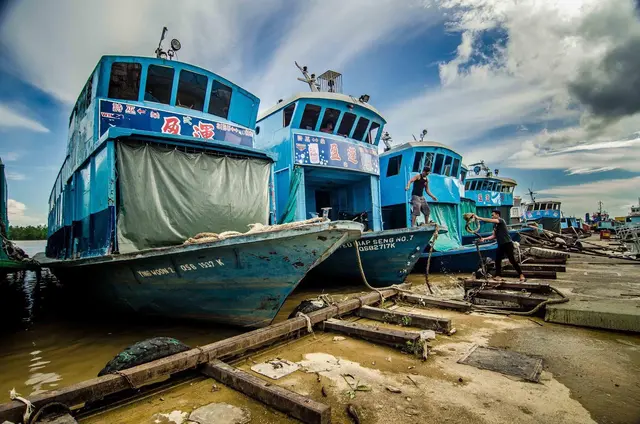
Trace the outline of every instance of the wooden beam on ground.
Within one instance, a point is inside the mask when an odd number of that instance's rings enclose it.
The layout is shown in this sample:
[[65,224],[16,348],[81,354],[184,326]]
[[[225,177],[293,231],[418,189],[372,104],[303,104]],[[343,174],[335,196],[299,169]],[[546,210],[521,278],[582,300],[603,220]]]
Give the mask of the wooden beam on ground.
[[412,304],[425,307],[435,307],[447,309],[452,309],[465,312],[471,309],[471,304],[467,302],[454,300],[443,299],[435,297],[415,294],[402,293],[399,295],[400,299]]
[[355,311],[355,315],[365,318],[405,326],[410,326],[425,329],[430,329],[438,332],[449,333],[451,330],[451,319],[435,317],[418,314],[396,311],[368,306],[364,306]]
[[[27,398],[37,408],[52,402],[59,402],[69,407],[101,399],[106,396],[136,387],[136,388],[163,377],[182,371],[194,368],[213,359],[237,355],[251,349],[266,345],[299,331],[306,332],[307,320],[303,317],[296,317],[285,321],[213,343],[163,358],[122,371],[118,374],[111,374],[88,380],[66,387],[46,392]],[[307,315],[312,325],[333,317],[346,314],[364,305],[369,305],[380,301],[379,292],[371,292],[362,296],[344,301],[308,314]],[[0,423],[5,421],[20,422],[25,411],[25,404],[18,401],[12,401],[0,405]],[[380,290],[385,298],[392,297],[399,292],[394,289]]]
[[562,265],[567,263],[567,259],[565,258],[543,258],[531,257],[527,257],[525,262],[523,263],[530,264],[557,264]]
[[549,296],[539,294],[520,292],[509,292],[491,289],[487,290],[486,289],[478,292],[474,297],[477,298],[506,302],[516,303],[522,307],[531,309],[544,301],[549,299]]
[[420,333],[415,331],[400,330],[357,323],[358,322],[349,322],[332,319],[324,321],[321,325],[321,330],[327,330],[334,331],[360,338],[377,343],[397,347],[406,347],[408,342],[414,345],[420,338]]
[[276,385],[271,384],[261,379],[229,365],[219,360],[213,360],[205,365],[202,370],[203,374],[216,380],[225,385],[230,387],[271,407],[287,414],[305,423],[314,424],[329,424],[331,420],[331,407]]
[[522,283],[520,282],[509,281],[499,282],[489,281],[488,283],[483,280],[468,279],[463,281],[465,290],[481,287],[484,283],[486,288],[500,290],[512,290],[519,291],[524,290],[532,292],[545,293],[550,293],[551,291],[549,283],[527,282]]
[[[555,271],[531,271],[524,269],[522,271],[526,278],[531,278],[552,279],[557,279],[557,275]],[[502,270],[501,275],[502,277],[511,278],[517,278],[520,276],[512,269]]]
[[[559,264],[536,264],[525,262],[520,265],[523,271],[549,271],[562,272],[566,272],[566,266]],[[505,263],[503,263],[503,269],[513,269],[513,267],[508,261]]]

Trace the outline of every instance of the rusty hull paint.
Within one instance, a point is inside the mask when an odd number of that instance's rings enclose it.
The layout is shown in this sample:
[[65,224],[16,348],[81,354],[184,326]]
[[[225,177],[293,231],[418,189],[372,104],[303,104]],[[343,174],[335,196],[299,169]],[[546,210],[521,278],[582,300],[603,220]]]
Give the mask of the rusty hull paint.
[[309,270],[345,243],[360,238],[363,226],[357,223],[336,221],[271,233],[259,233],[206,244],[173,247],[110,257],[84,259],[69,261],[50,261],[46,264],[64,285],[70,286],[75,292],[86,294],[86,299],[99,309],[117,310],[122,312],[174,318],[204,320],[246,327],[262,327],[270,324],[285,300]]
[[[394,284],[402,284],[420,257],[420,253],[425,249],[435,230],[434,225],[409,228],[388,230],[364,233],[362,237],[358,242],[360,255],[365,275],[370,285],[377,287],[385,287]],[[305,282],[328,284],[362,284],[362,278],[358,264],[353,242],[347,242],[327,259],[312,269],[305,278]],[[441,228],[439,232],[446,232],[447,228]]]

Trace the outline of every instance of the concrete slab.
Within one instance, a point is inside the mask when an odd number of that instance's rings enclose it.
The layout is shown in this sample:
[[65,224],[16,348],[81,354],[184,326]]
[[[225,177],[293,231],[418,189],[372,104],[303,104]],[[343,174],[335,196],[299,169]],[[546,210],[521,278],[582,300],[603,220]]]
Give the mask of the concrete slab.
[[251,370],[257,373],[268,377],[275,380],[279,379],[292,373],[299,369],[300,366],[297,364],[286,360],[278,359],[274,359],[261,363],[259,363],[251,367]]
[[211,403],[195,410],[190,414],[188,424],[194,423],[201,424],[245,424],[251,422],[251,415],[248,410],[225,403]]
[[593,299],[589,298],[579,299],[572,298],[569,302],[555,305],[547,305],[546,310],[545,321],[557,323],[613,330],[636,332],[640,332],[640,300],[630,299],[619,300],[608,298]]

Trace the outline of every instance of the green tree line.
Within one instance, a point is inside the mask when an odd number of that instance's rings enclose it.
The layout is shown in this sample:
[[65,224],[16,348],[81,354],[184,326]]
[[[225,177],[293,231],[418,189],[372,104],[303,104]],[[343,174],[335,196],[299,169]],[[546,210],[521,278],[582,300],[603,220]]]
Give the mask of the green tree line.
[[47,226],[42,225],[34,226],[28,225],[30,226],[10,226],[9,231],[9,235],[10,239],[15,240],[45,240],[47,237]]

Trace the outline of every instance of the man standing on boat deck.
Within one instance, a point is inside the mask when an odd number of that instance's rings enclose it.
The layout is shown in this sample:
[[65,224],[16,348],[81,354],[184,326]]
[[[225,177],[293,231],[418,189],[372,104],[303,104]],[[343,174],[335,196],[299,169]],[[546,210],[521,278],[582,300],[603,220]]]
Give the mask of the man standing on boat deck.
[[422,213],[425,218],[425,224],[432,222],[429,220],[430,214],[430,209],[424,196],[424,191],[435,201],[439,200],[430,192],[429,187],[428,176],[430,172],[430,167],[424,167],[421,173],[411,178],[407,184],[405,191],[408,191],[411,184],[413,183],[411,202],[412,210],[412,218],[411,226],[415,227],[417,218]]
[[496,259],[495,263],[496,273],[496,278],[501,277],[501,268],[502,260],[505,255],[516,271],[519,275],[521,282],[527,281],[518,262],[516,261],[514,253],[514,246],[510,236],[508,230],[505,220],[501,218],[501,212],[498,210],[493,210],[491,218],[485,218],[474,215],[474,217],[481,221],[493,223],[494,227],[493,233],[491,236],[484,238],[480,238],[480,242],[496,239],[498,246],[496,252]]

